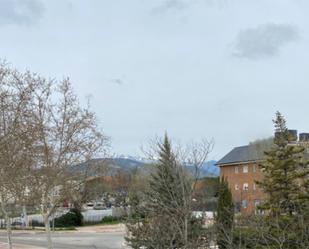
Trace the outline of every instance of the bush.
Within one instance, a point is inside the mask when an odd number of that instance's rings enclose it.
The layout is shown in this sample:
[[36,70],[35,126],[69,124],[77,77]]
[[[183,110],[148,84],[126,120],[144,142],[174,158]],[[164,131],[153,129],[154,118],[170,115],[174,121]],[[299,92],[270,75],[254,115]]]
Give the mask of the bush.
[[55,219],[55,227],[68,227],[81,226],[83,223],[83,217],[81,213],[78,209],[74,208],[75,209],[72,209],[67,213],[58,218]]
[[33,220],[29,222],[29,225],[33,227],[44,227],[44,223],[42,222],[40,222],[36,220]]
[[106,223],[117,223],[121,221],[121,218],[113,216],[105,216],[101,221],[101,223],[105,224]]
[[251,249],[264,248],[263,246],[258,244],[259,240],[257,232],[253,229],[249,227],[237,227],[239,228],[235,228],[233,232],[233,243],[235,248]]

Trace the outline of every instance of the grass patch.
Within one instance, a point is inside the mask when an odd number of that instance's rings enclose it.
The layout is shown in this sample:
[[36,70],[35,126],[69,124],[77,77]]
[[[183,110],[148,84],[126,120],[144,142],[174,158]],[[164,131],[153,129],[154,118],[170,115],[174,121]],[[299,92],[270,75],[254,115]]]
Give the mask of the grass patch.
[[97,225],[114,225],[118,224],[123,223],[124,219],[124,217],[117,217],[111,216],[108,216],[104,217],[101,221],[95,222],[84,222],[85,227],[86,226]]
[[77,229],[73,226],[69,226],[71,227],[67,227],[55,228],[55,231],[76,231]]

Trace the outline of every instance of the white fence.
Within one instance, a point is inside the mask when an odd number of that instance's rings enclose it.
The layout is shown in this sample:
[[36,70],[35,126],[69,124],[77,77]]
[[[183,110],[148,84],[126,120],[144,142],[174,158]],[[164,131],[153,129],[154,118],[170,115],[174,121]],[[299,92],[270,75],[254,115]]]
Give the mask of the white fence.
[[[90,209],[82,212],[84,222],[89,223],[93,223],[101,221],[104,217],[109,216],[119,217],[123,216],[126,212],[126,210],[122,208],[111,208],[113,209],[101,210],[96,210]],[[214,217],[213,212],[203,212],[195,211],[197,212],[193,212],[193,216],[198,217],[204,217],[205,221],[205,225],[208,226],[212,225],[214,222]],[[28,215],[28,221],[31,226],[34,223],[38,224],[39,223],[43,223],[43,219],[42,215],[38,214],[33,214],[35,215]],[[19,217],[14,217],[16,218],[11,218],[11,224],[16,225],[20,225],[25,224],[25,222],[23,218]],[[50,220],[61,216],[69,211],[68,209],[62,209],[64,210],[60,210],[54,215],[55,216],[50,218]],[[0,227],[4,227],[5,225],[5,221],[4,219],[0,219]]]
[[82,213],[84,221],[85,222],[97,222],[101,221],[104,217],[108,216],[112,216],[113,214],[113,210],[111,209],[107,209],[109,210],[87,210],[83,212]]
[[[87,210],[82,212],[83,218],[85,222],[87,222],[92,223],[101,221],[104,217],[109,216],[117,216],[118,210],[108,209],[106,210]],[[43,216],[40,214],[35,214],[31,215],[28,215],[28,223],[31,227],[32,224],[36,224],[40,223],[43,224]],[[12,226],[18,226],[22,225],[26,223],[24,219],[25,218],[17,217],[13,217],[15,218],[10,218]],[[53,219],[61,216],[69,211],[70,210],[66,209],[64,210],[59,211],[53,216],[55,217],[50,217],[51,222]],[[4,228],[6,223],[4,219],[0,219],[0,227]]]

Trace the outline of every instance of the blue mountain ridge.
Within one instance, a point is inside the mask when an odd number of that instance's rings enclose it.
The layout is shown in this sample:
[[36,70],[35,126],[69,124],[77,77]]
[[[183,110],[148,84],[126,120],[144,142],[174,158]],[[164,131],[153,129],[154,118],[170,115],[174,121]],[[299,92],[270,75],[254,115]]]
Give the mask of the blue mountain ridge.
[[[123,170],[129,172],[136,169],[146,169],[148,164],[149,166],[149,161],[139,160],[141,159],[135,159],[132,157],[128,158],[116,157],[114,158],[99,158],[93,159],[87,162],[71,167],[72,172],[87,172],[88,176],[94,176],[100,174],[100,167],[102,170],[104,166],[108,166],[109,174],[113,175],[119,170]],[[212,160],[204,163],[200,169],[199,176],[200,178],[212,176],[215,177],[219,175],[219,168],[215,165],[216,161]],[[187,165],[185,167],[188,172],[194,173],[194,167]]]

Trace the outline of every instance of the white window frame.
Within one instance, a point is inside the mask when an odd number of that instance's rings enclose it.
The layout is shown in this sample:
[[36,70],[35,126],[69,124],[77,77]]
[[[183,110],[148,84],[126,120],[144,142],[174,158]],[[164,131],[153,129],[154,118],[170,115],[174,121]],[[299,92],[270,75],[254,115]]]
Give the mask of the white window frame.
[[255,174],[256,170],[256,165],[254,163],[253,167],[253,171]]
[[254,203],[255,214],[258,215],[263,215],[264,213],[264,211],[257,208],[259,204],[260,205],[261,204],[261,200],[254,200],[253,204]]
[[242,200],[241,204],[242,208],[246,209],[248,205],[247,200]]
[[235,173],[238,174],[239,172],[239,167],[237,166],[235,166]]
[[237,184],[235,184],[235,190],[238,191],[239,189],[239,185]]
[[249,172],[249,168],[248,165],[244,165],[243,168],[243,173],[248,173]]
[[243,189],[244,191],[248,191],[249,189],[249,184],[248,183],[244,183],[243,185]]

